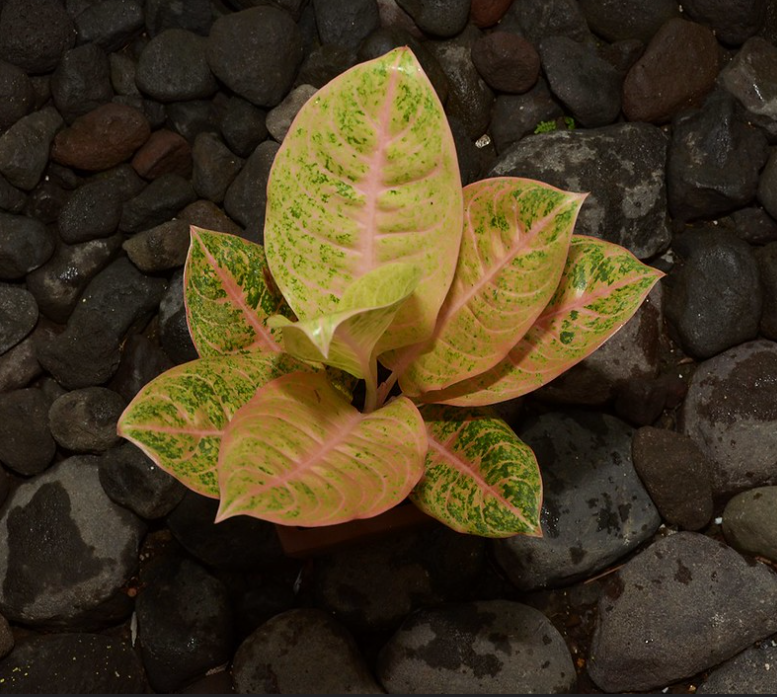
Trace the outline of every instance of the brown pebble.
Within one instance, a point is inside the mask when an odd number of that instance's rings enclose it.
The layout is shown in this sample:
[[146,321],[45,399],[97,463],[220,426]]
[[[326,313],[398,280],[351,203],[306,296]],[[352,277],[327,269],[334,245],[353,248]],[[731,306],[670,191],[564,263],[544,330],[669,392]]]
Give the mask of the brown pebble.
[[162,129],[154,132],[146,142],[137,152],[132,160],[132,166],[138,174],[146,179],[153,180],[164,174],[175,173],[188,178],[192,171],[192,162],[191,147],[184,137],[172,130]]

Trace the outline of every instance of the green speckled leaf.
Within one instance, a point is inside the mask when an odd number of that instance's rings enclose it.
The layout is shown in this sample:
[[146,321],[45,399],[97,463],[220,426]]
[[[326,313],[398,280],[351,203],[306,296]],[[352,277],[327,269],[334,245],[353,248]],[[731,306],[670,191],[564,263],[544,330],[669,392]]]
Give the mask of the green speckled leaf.
[[494,538],[503,538],[520,534],[542,536],[539,519],[542,502],[542,485],[537,461],[531,448],[521,441],[504,421],[484,409],[461,409],[435,405],[422,407],[422,415],[426,424],[429,442],[424,475],[411,494],[411,500],[423,511],[459,532]]
[[410,300],[401,309],[378,346],[378,353],[428,338],[453,276],[461,238],[462,194],[455,148],[444,111],[426,75],[409,49],[401,48],[350,69],[317,92],[300,110],[274,161],[268,186],[265,241],[269,266],[282,293],[301,321],[337,311],[344,294],[356,279],[381,266],[393,262],[409,262],[421,269],[422,279]]
[[422,475],[427,442],[423,421],[417,408],[407,398],[401,397],[368,415],[363,414],[349,404],[324,376],[293,373],[268,383],[231,421],[224,438],[219,463],[219,482],[222,495],[217,521],[241,513],[286,525],[323,526],[378,515],[402,501]]
[[463,381],[439,392],[430,392],[423,396],[424,401],[462,406],[482,406],[515,398],[539,388],[589,355],[620,329],[636,311],[656,282],[662,277],[663,273],[642,263],[623,247],[597,239],[574,235],[572,241],[568,259],[561,281],[549,304],[526,334],[501,362],[482,375]]
[[566,192],[536,181],[506,177],[478,181],[464,188],[464,223],[461,250],[453,282],[438,316],[434,332],[430,340],[417,348],[415,357],[399,378],[403,393],[412,397],[431,390],[440,390],[464,379],[483,373],[501,361],[526,332],[548,303],[559,282],[564,266],[574,226],[585,195]]
[[123,412],[118,424],[118,434],[134,443],[163,469],[200,494],[212,497],[219,497],[216,469],[223,432],[233,415],[252,398],[258,388],[273,379],[292,371],[306,370],[311,372],[316,371],[284,353],[256,353],[207,357],[177,366],[154,379],[143,388]]
[[280,293],[268,286],[269,274],[262,246],[233,235],[205,230],[192,226],[190,247],[184,271],[184,296],[190,333],[199,355],[203,357],[257,350],[279,352],[280,345],[266,324],[267,317],[278,313],[293,316]]
[[390,324],[397,312],[413,292],[419,281],[420,273],[417,268],[409,264],[396,263],[380,267],[356,280],[345,292],[337,312],[294,323],[282,316],[276,316],[269,319],[269,326],[282,330],[284,350],[303,360],[323,363],[343,370],[359,378],[376,379],[374,350],[378,341]]

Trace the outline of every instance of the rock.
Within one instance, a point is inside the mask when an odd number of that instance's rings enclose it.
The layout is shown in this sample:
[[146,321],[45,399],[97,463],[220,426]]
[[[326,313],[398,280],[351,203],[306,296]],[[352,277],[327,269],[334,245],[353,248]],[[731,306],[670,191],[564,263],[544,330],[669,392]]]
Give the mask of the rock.
[[0,60],[0,132],[4,131],[30,112],[34,106],[34,91],[31,82],[24,71],[12,64]]
[[727,231],[711,228],[688,231],[675,245],[675,249],[686,258],[684,264],[675,266],[669,276],[669,297],[665,308],[667,318],[674,329],[685,352],[697,358],[708,358],[757,336],[762,304],[761,286],[756,259],[749,245]]
[[59,463],[48,471],[21,485],[10,495],[0,518],[0,568],[5,569],[3,582],[0,588],[0,610],[9,620],[46,628],[64,628],[82,630],[113,624],[129,615],[132,605],[123,589],[137,566],[139,542],[145,531],[145,525],[130,512],[112,503],[104,493],[98,478],[98,459],[93,456],[76,456]]
[[674,120],[667,167],[667,191],[671,215],[680,223],[697,218],[712,218],[722,213],[745,206],[753,201],[759,181],[759,173],[769,155],[765,136],[758,130],[748,125],[737,116],[734,99],[727,93],[716,92],[711,95],[700,110],[681,115]]
[[191,144],[199,133],[217,130],[218,118],[214,101],[206,100],[191,100],[184,102],[173,102],[166,106],[167,119],[166,125],[184,137]]
[[218,87],[215,78],[211,72],[206,57],[207,39],[184,29],[169,29],[154,37],[147,45],[141,53],[137,63],[136,82],[142,92],[163,103],[206,98],[214,94]]
[[19,343],[31,332],[38,320],[38,308],[33,295],[24,288],[4,285],[0,285],[0,355],[4,354]]
[[576,674],[569,651],[561,635],[542,613],[529,606],[504,600],[469,603],[422,611],[410,616],[398,631],[383,648],[379,657],[377,672],[382,683],[390,693],[420,694],[433,692],[475,694],[514,693],[523,694],[554,694],[571,692],[576,684]]
[[108,385],[112,389],[129,402],[136,396],[138,392],[154,378],[173,367],[173,363],[166,355],[157,344],[141,334],[131,334],[125,341],[121,356],[121,361],[118,369]]
[[[295,86],[305,84],[309,84],[317,88],[321,88],[333,79],[355,65],[359,61],[355,50],[332,44],[325,44],[313,48],[304,58],[294,83]],[[371,44],[372,37],[376,34],[382,33],[385,29],[379,28],[364,40],[359,49],[359,55]]]
[[214,18],[214,8],[208,0],[146,0],[145,5],[146,27],[150,36],[154,36],[170,28],[181,28],[207,37]]
[[667,430],[647,426],[635,432],[632,444],[632,455],[634,467],[665,522],[689,530],[700,530],[709,523],[713,512],[713,502],[708,463],[693,441],[687,436]]
[[47,107],[20,119],[0,136],[0,172],[10,184],[26,191],[32,190],[39,182],[48,162],[50,144],[63,124],[63,120],[54,107]]
[[25,206],[26,200],[26,196],[22,191],[11,185],[0,173],[0,211],[12,213],[18,213],[22,211]]
[[551,121],[564,115],[561,107],[552,97],[544,79],[540,78],[535,86],[527,93],[520,95],[498,95],[495,101],[490,128],[490,134],[499,154],[504,153],[509,147],[527,135],[534,133],[539,123],[546,121]]
[[92,43],[99,46],[109,54],[118,51],[131,41],[133,37],[139,33],[143,26],[143,3],[132,0],[102,0],[102,2],[90,4],[74,18],[79,44],[88,44]]
[[554,36],[565,36],[581,43],[591,43],[593,38],[577,3],[573,0],[523,0],[512,3],[499,26],[504,30],[519,33],[537,47],[544,37]]
[[110,180],[94,180],[79,187],[70,196],[60,212],[57,221],[57,225],[60,237],[66,244],[76,244],[111,236],[116,232],[120,220],[123,203],[121,193]]
[[65,52],[50,80],[52,98],[57,109],[68,123],[102,105],[110,102],[113,96],[113,91],[110,79],[110,68],[107,54],[96,44],[85,44]]
[[[110,53],[109,57],[110,77],[112,86],[115,93],[122,96],[136,96],[140,94],[135,81],[136,69],[136,61],[130,56],[123,53]],[[104,1],[101,6],[106,3]]]
[[496,31],[477,40],[472,47],[472,61],[481,76],[493,89],[510,93],[521,94],[528,91],[536,84],[540,70],[540,58],[535,48],[523,38],[510,32]]
[[5,0],[0,11],[0,58],[13,64],[29,73],[38,74],[48,72],[54,68],[65,51],[73,47],[76,37],[74,26],[63,5],[59,0]]
[[656,542],[617,572],[610,589],[599,602],[598,620],[587,663],[589,675],[599,687],[607,692],[640,691],[660,687],[710,668],[777,630],[777,619],[772,610],[777,598],[777,578],[763,565],[750,565],[729,547],[697,533],[681,532]]
[[633,66],[626,76],[623,86],[623,112],[630,121],[645,121],[655,123],[664,123],[683,110],[699,105],[704,97],[713,89],[719,70],[718,45],[711,30],[695,23],[675,18],[667,21],[652,38],[643,55]]
[[44,471],[53,460],[56,450],[56,445],[52,437],[48,422],[48,414],[50,403],[40,389],[28,388],[0,394],[0,461],[6,466],[22,475],[33,475]]
[[710,462],[714,496],[728,496],[753,487],[777,484],[777,461],[774,454],[777,450],[777,434],[772,426],[777,415],[777,394],[773,388],[777,375],[777,344],[764,340],[757,340],[731,349],[700,364],[692,377],[681,415],[681,425],[684,433],[690,436]]
[[316,586],[317,607],[333,613],[334,617],[353,630],[364,631],[394,630],[412,611],[425,607],[462,599],[477,577],[486,560],[485,540],[474,536],[460,535],[443,526],[435,526],[423,531],[396,535],[389,539],[327,555],[317,561]]
[[120,439],[116,432],[118,419],[126,406],[126,401],[114,391],[101,387],[89,387],[66,393],[54,401],[49,411],[49,424],[52,435],[58,444],[65,449],[79,453],[97,453],[107,450],[118,443]]
[[189,246],[189,224],[179,219],[175,219],[135,235],[124,243],[123,247],[133,264],[145,273],[153,273],[177,268],[184,265]]
[[228,569],[254,569],[272,567],[283,555],[273,525],[264,521],[246,516],[233,517],[218,524],[214,523],[219,502],[187,490],[183,499],[167,518],[167,524],[175,537],[188,552],[209,566]]
[[90,171],[99,171],[108,169],[130,158],[133,154],[148,138],[150,134],[149,123],[143,114],[131,107],[114,103],[103,105],[76,119],[71,126],[57,134],[51,154],[52,159],[61,164]]
[[566,190],[590,192],[576,223],[576,233],[601,238],[624,246],[641,259],[652,257],[669,245],[670,233],[666,226],[666,198],[664,172],[667,146],[666,136],[657,128],[646,124],[617,124],[590,131],[554,132],[524,139],[506,150],[491,168],[488,176],[516,176],[537,179]]
[[[271,6],[260,6],[220,17],[213,25],[208,41],[207,56],[212,72],[234,92],[260,107],[273,107],[281,101],[291,86],[303,56],[302,38],[297,25],[286,12]],[[241,56],[241,60],[234,61],[235,54]]]
[[261,626],[242,643],[235,654],[232,670],[235,691],[239,693],[337,693],[377,694],[383,692],[372,677],[351,635],[325,612],[311,608],[299,608],[280,614]]
[[0,616],[0,659],[6,657],[14,647],[15,642],[11,627],[8,622],[4,617]]
[[460,33],[464,28],[469,17],[470,7],[470,0],[397,0],[397,4],[408,13],[418,27],[428,34],[438,37],[452,37]]
[[228,189],[224,199],[224,207],[228,215],[246,228],[246,237],[252,241],[262,243],[263,239],[264,219],[266,204],[266,189],[271,167],[279,147],[276,143],[268,141],[260,144],[246,161],[242,169]]
[[93,179],[98,180],[111,182],[111,185],[119,195],[124,202],[128,201],[142,191],[146,183],[136,172],[130,164],[126,163],[109,170],[95,175]]
[[478,27],[483,28],[490,27],[498,23],[512,4],[513,0],[472,0],[470,11],[470,21]]
[[123,443],[106,451],[100,459],[99,477],[102,486],[108,496],[116,503],[129,509],[142,518],[149,520],[161,518],[169,514],[182,499],[186,490],[184,485],[159,467],[137,447],[131,443]]
[[278,142],[282,142],[292,123],[297,114],[302,107],[316,92],[316,88],[310,85],[301,85],[293,89],[286,98],[277,106],[268,113],[266,119],[266,127],[272,137]]
[[610,42],[632,39],[637,39],[647,44],[666,21],[680,16],[677,3],[673,0],[657,0],[647,3],[636,0],[579,0],[580,8],[592,31]]
[[195,139],[192,154],[193,165],[192,184],[196,193],[203,198],[219,203],[223,201],[226,191],[243,166],[243,160],[233,154],[215,133],[200,133]]
[[71,191],[63,185],[49,169],[38,184],[29,194],[22,212],[26,216],[37,220],[47,225],[55,222]]
[[151,686],[158,692],[168,693],[177,690],[193,678],[228,661],[231,653],[232,615],[228,594],[223,584],[202,567],[192,561],[173,557],[161,559],[141,573],[142,591],[137,598],[138,637],[144,664]]
[[64,324],[72,313],[81,295],[92,279],[114,259],[120,248],[122,239],[121,235],[117,234],[110,237],[73,245],[60,244],[52,258],[43,265],[29,274],[26,279],[27,287],[35,298],[41,313],[56,323]]
[[[37,360],[35,350],[35,339],[33,334],[28,337],[0,357],[0,393],[13,391],[25,387],[33,380],[41,374],[42,370]],[[0,493],[3,487],[0,483]]]
[[[777,222],[762,209],[757,207],[750,207],[735,211],[728,217],[734,234],[750,244],[763,245],[777,241]],[[718,222],[727,223],[726,218]]]
[[68,693],[97,694],[139,694],[145,692],[146,687],[143,667],[138,656],[129,644],[115,637],[85,633],[58,633],[43,635],[30,635],[20,640],[12,654],[0,662],[0,681],[3,685],[3,691],[8,694]]
[[162,175],[154,180],[142,191],[136,196],[124,204],[119,227],[123,231],[131,234],[154,227],[175,217],[176,213],[197,198],[196,194],[190,182],[177,174],[170,173]]
[[735,2],[726,2],[722,0],[686,0],[683,4],[683,11],[687,13],[690,18],[699,23],[710,27],[715,33],[718,40],[725,44],[733,46],[738,46],[745,42],[748,38],[760,32],[764,25],[766,18],[767,0],[739,0]]
[[163,175],[172,173],[187,177],[191,176],[192,166],[191,147],[185,138],[179,134],[167,129],[161,129],[153,133],[132,159],[132,166],[139,175],[151,181]]
[[172,277],[167,290],[160,304],[159,319],[159,336],[162,347],[169,358],[176,364],[184,363],[196,359],[198,355],[190,334],[183,295],[183,271],[178,271]]
[[220,123],[220,129],[226,143],[231,150],[240,157],[248,157],[261,142],[265,140],[268,134],[266,126],[266,115],[265,111],[255,106],[246,100],[232,96],[229,101]]
[[766,558],[777,562],[777,527],[774,515],[777,505],[777,486],[750,489],[735,496],[727,504],[723,514],[723,532],[728,543],[740,552]]
[[774,639],[767,639],[759,645],[749,648],[710,672],[698,687],[695,694],[774,694],[777,690],[777,672],[773,669],[777,662],[777,645]]
[[758,199],[768,213],[774,218],[777,211],[777,157],[772,153],[769,157],[758,181],[757,188]]
[[544,38],[540,46],[540,53],[542,60],[542,66],[551,89],[555,96],[566,105],[573,117],[585,127],[593,128],[610,124],[619,116],[621,107],[621,77],[616,69],[592,50],[563,35]]
[[227,233],[236,235],[240,235],[242,231],[240,227],[236,224],[213,202],[204,200],[198,200],[183,209],[178,215],[178,219],[195,226],[214,231]]
[[0,280],[8,281],[21,279],[28,273],[44,264],[51,256],[54,251],[55,243],[53,238],[42,223],[31,218],[9,214],[0,211]]
[[761,333],[767,338],[777,341],[777,243],[773,242],[756,251],[756,256],[758,264],[763,292],[763,305],[760,326]]
[[322,44],[335,44],[354,49],[373,31],[379,27],[380,21],[377,0],[352,0],[346,3],[335,0],[313,0],[313,6],[315,13],[316,24]]
[[612,65],[621,75],[625,76],[637,60],[643,55],[645,48],[645,44],[638,39],[625,39],[602,47],[598,47],[598,53],[601,57]]

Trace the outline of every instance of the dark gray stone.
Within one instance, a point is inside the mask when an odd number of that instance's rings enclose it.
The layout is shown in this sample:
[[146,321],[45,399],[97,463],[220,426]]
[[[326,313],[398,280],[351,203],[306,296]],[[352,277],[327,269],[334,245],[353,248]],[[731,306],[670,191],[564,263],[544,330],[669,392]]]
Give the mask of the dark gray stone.
[[460,33],[464,28],[469,17],[470,7],[470,0],[397,0],[397,4],[410,15],[417,26],[429,35],[440,37],[452,37]]
[[196,34],[182,29],[169,29],[155,36],[143,50],[138,60],[136,71],[136,84],[142,92],[163,103],[208,98],[217,91],[217,83],[208,65],[206,54],[207,39]]
[[61,209],[57,222],[60,237],[66,244],[76,244],[111,236],[116,232],[122,213],[123,196],[110,180],[95,180],[84,184],[75,190]]
[[498,95],[495,101],[490,128],[490,134],[498,153],[502,154],[512,145],[520,140],[525,136],[532,134],[541,122],[551,121],[563,115],[562,109],[558,102],[554,100],[544,79],[540,78],[537,83],[529,92],[519,95]]
[[79,44],[95,43],[108,53],[118,51],[122,48],[135,36],[141,31],[144,22],[143,13],[143,3],[132,0],[103,0],[98,3],[91,4],[75,17],[75,25]]
[[777,241],[777,222],[767,213],[763,209],[756,207],[750,207],[735,211],[725,219],[720,219],[719,223],[725,225],[729,222],[735,235],[751,244],[762,245]]
[[758,181],[757,188],[758,199],[768,213],[774,218],[777,213],[777,154],[773,151],[769,157]]
[[480,74],[490,87],[503,92],[520,94],[528,91],[536,84],[540,71],[540,57],[535,48],[523,38],[511,32],[496,31],[477,40],[472,47],[472,61]]
[[763,292],[763,305],[760,324],[760,330],[764,337],[773,340],[777,340],[777,242],[773,242],[755,251],[758,264]]
[[176,365],[196,359],[198,355],[191,338],[187,320],[183,294],[183,272],[176,272],[173,276],[160,304],[159,319],[159,331],[161,344],[165,352]]
[[58,444],[65,449],[78,453],[98,453],[109,449],[121,440],[116,431],[118,419],[126,406],[126,401],[114,391],[103,387],[89,387],[68,392],[55,400],[49,409],[49,424],[52,435]]
[[123,244],[123,248],[135,266],[145,273],[153,273],[177,268],[184,265],[189,246],[189,224],[179,219],[175,219],[135,235]]
[[52,437],[48,422],[49,400],[40,389],[28,388],[0,394],[0,460],[6,466],[20,474],[29,476],[40,473],[50,465],[56,452],[56,445]]
[[167,557],[146,568],[141,575],[143,591],[137,598],[138,637],[144,664],[151,686],[158,692],[168,693],[179,689],[192,679],[229,660],[232,649],[232,612],[227,591],[223,584],[199,565],[189,560]]
[[[14,647],[15,641],[12,630],[7,620],[0,615],[0,658],[7,656]],[[5,496],[3,496],[3,501],[5,500]]]
[[0,355],[4,354],[19,343],[31,332],[38,320],[38,307],[32,294],[24,288],[5,285],[0,285]]
[[519,2],[513,2],[500,24],[500,28],[509,31],[517,31],[537,47],[543,38],[553,36],[565,36],[581,43],[593,43],[593,38],[576,0],[523,0]]
[[[359,61],[355,50],[334,44],[325,44],[318,46],[314,46],[305,56],[295,80],[294,85],[309,84],[317,88],[321,88],[333,79],[354,65]],[[374,35],[386,31],[381,28],[366,38],[360,47],[359,54],[370,44]]]
[[266,121],[266,127],[272,137],[278,142],[282,142],[286,135],[294,119],[304,105],[317,91],[315,87],[303,84],[294,88],[284,100],[267,114]]
[[646,44],[667,20],[681,15],[676,0],[653,0],[646,2],[639,0],[579,0],[580,8],[592,31],[610,42],[632,39],[638,39]]
[[130,234],[149,229],[171,219],[183,208],[198,198],[190,182],[178,174],[170,173],[162,175],[154,180],[141,192],[123,205],[119,229]]
[[109,56],[110,78],[113,89],[116,94],[122,96],[138,96],[140,93],[135,82],[136,68],[136,61],[130,56],[124,53],[111,53]]
[[0,173],[14,186],[26,191],[32,190],[40,181],[49,159],[49,150],[55,135],[63,125],[63,120],[54,107],[46,108],[23,117],[0,136]]
[[268,132],[266,128],[266,115],[265,111],[255,106],[249,102],[239,97],[232,97],[229,101],[220,123],[220,130],[230,150],[241,157],[248,157],[262,141],[266,139]]
[[173,363],[157,344],[142,334],[130,334],[124,344],[119,367],[108,386],[125,398],[128,402],[134,398],[140,390],[148,384],[151,380],[167,370],[173,367]]
[[618,124],[589,131],[554,132],[524,139],[505,151],[490,170],[489,176],[513,176],[533,178],[567,190],[590,192],[577,220],[576,233],[601,238],[624,246],[639,258],[649,258],[666,248],[671,238],[666,225],[667,210],[664,172],[668,140],[659,128],[646,124]]
[[298,694],[302,693],[377,694],[382,692],[366,666],[355,641],[347,631],[326,613],[317,609],[305,608],[291,610],[274,617],[245,639],[235,654],[232,670],[235,691],[239,693],[275,693]]
[[215,6],[208,0],[145,0],[145,17],[147,32],[153,37],[169,28],[181,28],[207,37],[215,17]]
[[114,95],[110,79],[110,69],[107,55],[104,50],[95,44],[85,44],[65,52],[51,78],[50,84],[52,97],[54,104],[67,123],[72,123],[77,117],[85,114],[101,105],[110,102]]
[[33,380],[42,373],[42,369],[37,360],[35,348],[35,334],[33,333],[21,342],[0,357],[0,393],[8,392],[26,387]]
[[766,558],[777,563],[777,523],[774,513],[777,508],[777,486],[755,488],[741,493],[732,498],[727,504],[723,514],[723,532],[728,543],[740,552]]
[[673,267],[668,280],[669,296],[665,308],[667,318],[674,329],[685,352],[697,358],[708,358],[757,336],[762,306],[762,296],[757,262],[750,246],[729,232],[712,228],[688,231],[675,242],[675,250],[685,257],[684,264]]
[[313,5],[319,36],[323,44],[335,44],[354,49],[358,47],[362,40],[379,27],[380,23],[377,0],[352,0],[346,3],[339,0],[313,0]]
[[98,475],[98,458],[91,456],[76,456],[63,461],[48,471],[21,485],[10,495],[0,518],[0,568],[4,570],[0,594],[0,611],[10,620],[45,628],[62,628],[86,630],[116,623],[130,614],[133,604],[123,589],[136,569],[139,544],[146,527],[135,515],[111,502],[100,485]]
[[228,188],[243,166],[243,160],[232,153],[217,135],[213,133],[201,133],[195,138],[192,154],[193,165],[192,180],[193,187],[199,196],[217,203],[222,202]]
[[106,494],[116,503],[129,509],[142,518],[150,520],[164,517],[173,510],[183,497],[186,490],[184,485],[159,467],[137,447],[130,443],[123,443],[105,452],[100,459],[99,477]]
[[23,278],[26,274],[42,265],[50,258],[54,251],[55,243],[53,236],[49,233],[44,224],[31,218],[0,212],[0,280],[17,280]]
[[676,682],[711,667],[777,631],[777,617],[772,610],[777,600],[777,578],[766,566],[749,564],[736,552],[723,544],[697,533],[681,532],[655,543],[617,572],[599,604],[598,619],[587,664],[589,675],[602,690],[615,693],[648,690]]
[[184,102],[177,102],[166,104],[167,119],[165,125],[185,138],[191,144],[199,133],[217,130],[218,115],[213,102],[209,100],[192,100]]
[[383,648],[379,657],[377,672],[381,681],[390,693],[423,694],[438,692],[449,694],[493,694],[497,693],[538,694],[570,693],[576,684],[576,675],[571,656],[562,636],[542,613],[529,606],[504,600],[493,600],[450,606],[438,609],[424,610],[411,616]]
[[219,232],[225,232],[229,234],[240,235],[242,231],[240,227],[225,214],[224,211],[211,201],[202,200],[198,200],[188,206],[180,212],[178,218],[190,225],[194,225],[206,229]]
[[764,340],[758,340],[731,349],[700,364],[692,377],[681,415],[681,425],[684,433],[691,437],[710,462],[714,496],[724,497],[758,486],[777,484],[777,431],[773,428],[777,416],[777,392],[773,387],[777,378],[777,344]]
[[611,416],[581,412],[554,413],[542,416],[519,429],[517,435],[534,450],[543,475],[545,495],[541,518],[543,538],[519,536],[493,542],[496,558],[512,583],[522,590],[564,585],[592,574],[612,563],[652,536],[661,523],[658,513],[634,470],[631,459],[631,443],[633,431],[628,425]]
[[767,0],[684,0],[683,9],[691,19],[708,26],[714,30],[719,41],[732,46],[739,46],[749,38],[762,30],[766,19]]
[[764,640],[761,644],[751,647],[712,670],[697,688],[696,694],[777,694],[777,672],[774,667],[777,663],[777,643],[773,638]]
[[7,62],[0,60],[0,131],[7,129],[32,110],[35,100],[35,94],[31,81],[23,70]]
[[[211,69],[217,77],[236,93],[260,107],[273,107],[281,101],[291,86],[303,56],[302,38],[299,29],[288,13],[274,7],[260,6],[220,17],[213,25],[208,41],[207,54]],[[242,56],[240,61],[233,60],[236,55]]]
[[0,211],[12,213],[19,213],[24,209],[26,201],[26,195],[21,191],[12,185],[0,174]]

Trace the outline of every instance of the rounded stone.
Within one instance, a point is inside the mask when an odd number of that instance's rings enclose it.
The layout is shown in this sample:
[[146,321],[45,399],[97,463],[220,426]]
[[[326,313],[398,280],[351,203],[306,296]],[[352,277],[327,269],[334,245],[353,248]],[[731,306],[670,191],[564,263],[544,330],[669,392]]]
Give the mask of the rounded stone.
[[452,37],[460,33],[464,28],[469,17],[470,7],[470,0],[397,0],[397,4],[410,15],[420,29],[427,33],[437,37]]
[[103,104],[109,103],[114,95],[110,79],[110,68],[107,54],[96,44],[85,44],[65,52],[51,78],[50,83],[52,98],[57,109],[67,122],[72,123],[77,117],[85,114]]
[[28,388],[0,394],[0,462],[20,474],[29,476],[42,472],[51,464],[56,451],[56,444],[52,437],[47,418],[50,402],[41,390],[34,388]]
[[0,59],[0,132],[11,126],[24,116],[30,112],[34,105],[35,97],[33,86],[25,72],[16,66]]
[[20,342],[31,332],[38,320],[38,307],[32,294],[26,289],[19,287],[0,285],[0,356]]
[[535,48],[525,39],[511,32],[496,31],[477,40],[472,47],[472,60],[479,73],[492,88],[503,92],[519,94],[526,92],[536,84],[540,71],[540,58]]
[[153,180],[163,175],[172,173],[187,177],[191,176],[192,166],[191,148],[187,140],[179,134],[167,129],[161,129],[153,132],[149,138],[140,148],[132,159],[132,166],[139,175],[149,180]]
[[119,191],[109,181],[97,180],[83,184],[72,193],[60,211],[57,222],[60,237],[66,244],[76,244],[110,236],[116,231],[121,216],[122,198]]
[[115,392],[103,387],[90,387],[66,393],[54,401],[49,411],[49,423],[53,437],[61,447],[74,452],[101,452],[117,444],[121,440],[116,432],[118,419],[126,405],[125,400]]
[[740,552],[767,558],[777,563],[777,520],[774,515],[777,510],[777,486],[755,488],[738,494],[729,501],[723,513],[723,532],[728,543]]
[[25,275],[43,265],[52,256],[55,246],[55,241],[43,223],[28,217],[6,213],[0,211],[0,280],[21,280]]

